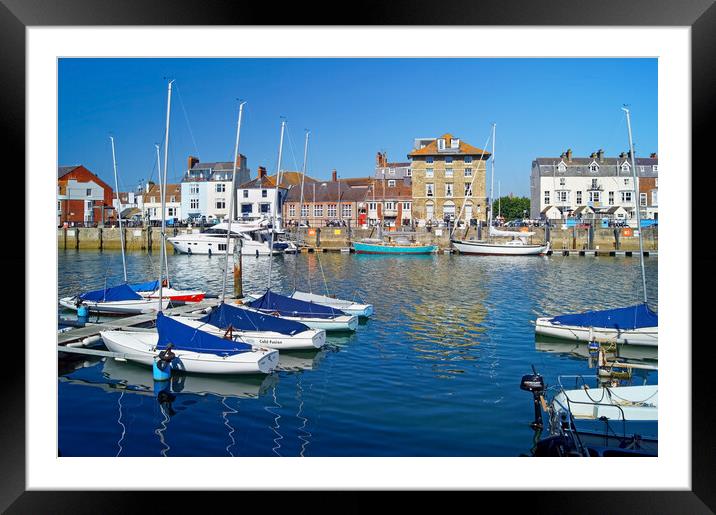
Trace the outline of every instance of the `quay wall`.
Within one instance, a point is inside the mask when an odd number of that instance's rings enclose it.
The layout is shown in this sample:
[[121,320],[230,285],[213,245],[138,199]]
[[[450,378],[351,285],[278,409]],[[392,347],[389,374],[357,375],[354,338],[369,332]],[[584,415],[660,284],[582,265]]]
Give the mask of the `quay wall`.
[[[582,250],[586,249],[604,251],[616,250],[631,251],[640,249],[638,236],[624,236],[623,230],[619,230],[619,246],[617,247],[614,229],[594,229],[593,243],[589,243],[589,233],[587,229],[553,229],[549,230],[553,250]],[[94,228],[59,228],[57,232],[58,249],[117,250],[121,248],[120,230],[116,227]],[[378,233],[375,228],[369,229],[323,227],[312,231],[312,235],[304,228],[300,237],[306,247],[333,249],[350,247],[350,239],[375,238]],[[160,250],[160,227],[126,227],[122,229],[125,237],[125,249],[133,251]],[[449,229],[431,229],[419,228],[412,237],[424,244],[436,244],[442,249],[450,248]],[[658,251],[658,227],[643,228],[644,251]],[[463,239],[478,238],[478,231],[476,227],[470,227],[468,231],[458,228],[453,237]],[[545,227],[530,228],[535,234],[530,238],[532,243],[544,242],[545,235]],[[172,235],[199,232],[197,228],[167,228],[167,235]],[[299,237],[295,229],[287,231],[291,238],[295,240]],[[482,228],[483,237],[487,236],[487,228]],[[171,245],[167,245],[167,251],[173,251]],[[384,234],[392,234],[385,230]]]

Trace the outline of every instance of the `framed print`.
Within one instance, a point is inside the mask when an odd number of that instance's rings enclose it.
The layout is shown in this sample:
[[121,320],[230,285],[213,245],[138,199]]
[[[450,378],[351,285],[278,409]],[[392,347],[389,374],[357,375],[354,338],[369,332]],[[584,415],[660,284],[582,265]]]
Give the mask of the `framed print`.
[[[25,148],[25,355],[8,368],[2,439],[5,461],[1,506],[10,512],[128,510],[137,499],[123,490],[173,492],[165,502],[176,505],[200,491],[246,491],[253,499],[282,490],[288,503],[307,492],[346,491],[360,505],[359,491],[388,490],[490,496],[502,503],[544,511],[588,513],[609,510],[708,513],[716,508],[709,370],[714,354],[708,342],[691,343],[709,304],[692,295],[691,275],[708,290],[708,234],[690,213],[707,213],[706,186],[691,192],[696,167],[707,167],[707,125],[714,115],[713,93],[716,10],[711,1],[603,3],[597,8],[563,2],[471,4],[389,3],[360,9],[352,26],[316,20],[295,5],[271,14],[264,6],[160,1],[142,5],[72,1],[62,5],[4,0],[0,8],[6,149]],[[561,380],[598,371],[611,374],[595,386],[567,388]],[[614,419],[626,413],[654,426],[619,435]],[[3,258],[9,271],[22,267],[14,251]],[[47,257],[53,231],[58,247],[54,268]],[[662,375],[662,410],[657,416],[658,375]],[[593,401],[599,391],[611,401]],[[577,429],[589,417],[591,430]]]

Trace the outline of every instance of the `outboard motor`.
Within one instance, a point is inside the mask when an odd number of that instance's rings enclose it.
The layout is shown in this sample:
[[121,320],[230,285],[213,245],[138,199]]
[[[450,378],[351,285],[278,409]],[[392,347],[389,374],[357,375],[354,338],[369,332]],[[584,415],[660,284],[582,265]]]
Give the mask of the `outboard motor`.
[[534,429],[542,429],[543,425],[542,414],[540,405],[542,396],[545,390],[544,380],[542,376],[538,374],[533,364],[532,366],[533,374],[524,375],[521,380],[520,387],[523,390],[532,392],[533,396],[533,401],[535,416],[535,420],[529,425]]

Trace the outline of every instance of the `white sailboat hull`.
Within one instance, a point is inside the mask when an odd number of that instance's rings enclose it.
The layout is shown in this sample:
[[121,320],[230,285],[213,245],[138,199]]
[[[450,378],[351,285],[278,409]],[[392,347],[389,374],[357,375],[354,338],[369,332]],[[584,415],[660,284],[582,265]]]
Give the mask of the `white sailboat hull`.
[[452,244],[459,252],[464,254],[485,255],[501,255],[514,256],[545,255],[550,249],[549,243],[544,245],[535,245],[516,243],[517,239],[511,242],[501,243],[490,243],[482,241],[464,240],[453,240]]
[[622,386],[614,388],[596,388],[569,390],[563,390],[554,397],[553,406],[556,412],[569,410],[575,419],[590,420],[599,420],[601,416],[612,420],[641,421],[653,421],[658,420],[658,385],[644,385],[642,386]]
[[[189,373],[214,374],[267,374],[272,372],[278,364],[278,352],[274,350],[258,349],[228,356],[173,349],[179,369]],[[111,351],[126,354],[126,359],[138,363],[151,366],[159,352],[156,348],[159,337],[157,333],[145,332],[117,331],[102,331],[100,335],[106,347]]]
[[[105,302],[83,301],[83,304],[88,307],[90,312],[110,314],[143,314],[155,312],[157,311],[159,303],[157,299],[142,299],[140,300],[132,300]],[[59,304],[64,307],[76,311],[78,308],[75,303],[76,297],[66,297],[59,300]],[[162,299],[162,310],[166,309],[169,305],[171,299]]]
[[574,340],[588,342],[594,338],[598,340],[604,340],[620,344],[654,346],[658,346],[658,327],[647,327],[635,329],[623,330],[618,330],[613,328],[576,326],[563,325],[552,324],[550,316],[536,319],[535,328],[535,332],[542,335],[555,337],[570,340]]
[[321,295],[307,292],[295,291],[291,296],[292,298],[309,302],[312,302],[338,309],[348,314],[360,317],[370,317],[373,313],[373,304],[363,304],[341,299]]
[[[310,329],[294,335],[288,335],[271,331],[242,331],[234,330],[233,335],[235,339],[253,346],[270,348],[278,350],[301,350],[320,349],[325,343],[326,339],[326,335],[325,331],[317,329]],[[172,318],[188,326],[200,329],[216,336],[223,337],[226,331],[220,328],[192,318],[178,316]]]
[[[332,318],[298,317],[279,315],[272,315],[284,319],[299,322],[313,329],[321,329],[325,331],[355,331],[359,321],[357,316],[353,315],[343,315]],[[267,314],[264,312],[245,305],[236,305],[238,307],[260,313]],[[253,300],[258,297],[251,295],[246,296]]]

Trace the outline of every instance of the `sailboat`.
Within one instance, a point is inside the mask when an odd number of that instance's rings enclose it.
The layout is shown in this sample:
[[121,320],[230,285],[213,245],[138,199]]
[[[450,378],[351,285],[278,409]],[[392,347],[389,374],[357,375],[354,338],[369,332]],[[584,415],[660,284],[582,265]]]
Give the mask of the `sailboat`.
[[[306,302],[312,302],[340,310],[348,314],[360,317],[370,317],[373,313],[373,306],[370,304],[353,302],[348,300],[340,299],[326,295],[321,295],[310,292],[306,292],[295,290],[289,297]],[[302,207],[303,191],[303,181],[307,172],[306,166],[307,162],[308,143],[310,132],[306,131],[305,139],[301,189],[301,204],[299,210],[299,232],[303,218]],[[320,265],[320,256],[318,258]]]
[[[124,232],[122,226],[122,218],[118,215],[121,245],[121,250],[124,279],[124,283],[120,285],[111,287],[106,286],[102,289],[85,292],[72,296],[61,298],[58,303],[67,309],[77,310],[82,306],[86,307],[92,312],[106,314],[141,314],[150,313],[157,310],[157,304],[154,300],[146,298],[136,292],[132,287],[127,284],[127,272],[124,246]],[[110,136],[112,151],[115,185],[118,207],[118,210],[120,206],[114,138]],[[159,309],[164,309],[169,305],[170,299],[165,298]]]
[[[107,348],[112,351],[123,353],[128,360],[147,365],[153,365],[164,351],[165,358],[168,350],[174,355],[170,362],[171,369],[182,372],[225,374],[252,374],[272,372],[278,364],[278,354],[276,350],[251,346],[247,343],[236,340],[227,335],[222,337],[185,324],[162,313],[163,300],[163,270],[166,247],[163,243],[161,247],[159,282],[159,312],[156,319],[156,332],[136,331],[103,331],[99,333]],[[168,86],[163,185],[166,185],[172,80]],[[165,229],[165,190],[160,193],[162,205],[162,235]],[[241,116],[241,108],[237,132],[237,149],[238,145]]]
[[[640,304],[614,309],[591,311],[574,314],[537,318],[534,331],[538,334],[588,342],[597,339],[620,344],[658,346],[658,314],[649,308],[646,287],[646,281],[640,211],[638,204],[635,210],[639,230],[640,260],[644,301]],[[638,200],[636,168],[630,121],[630,113],[628,109],[622,108],[626,113],[634,188],[634,198]]]
[[[451,239],[452,244],[459,252],[464,254],[520,256],[533,255],[544,255],[549,251],[550,247],[549,241],[545,244],[527,244],[527,238],[534,235],[534,232],[522,232],[502,231],[493,227],[493,209],[494,199],[493,195],[494,183],[495,139],[496,124],[493,124],[492,137],[492,174],[490,194],[490,207],[488,213],[488,228],[490,238],[499,237],[510,237],[513,239],[505,242],[492,241]],[[473,183],[478,174],[474,174],[472,181]],[[461,209],[460,218],[464,205]]]

